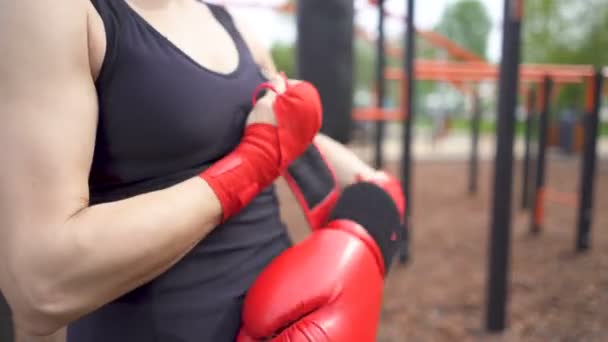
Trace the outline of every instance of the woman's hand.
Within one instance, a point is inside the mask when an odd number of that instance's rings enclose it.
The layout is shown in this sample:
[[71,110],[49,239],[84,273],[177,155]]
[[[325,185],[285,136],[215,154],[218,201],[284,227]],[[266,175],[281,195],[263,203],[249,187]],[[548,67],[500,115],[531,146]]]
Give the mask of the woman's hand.
[[249,115],[247,121],[247,126],[258,123],[263,123],[277,125],[276,115],[274,112],[274,102],[278,94],[283,94],[286,90],[286,81],[281,75],[277,74],[271,77],[269,82],[277,92],[270,91],[266,91],[266,94],[257,101]]
[[[269,81],[260,85],[254,94],[254,107],[247,121],[247,126],[239,144],[233,151],[204,171],[200,175],[214,191],[222,206],[222,221],[229,219],[252,201],[262,190],[268,186],[298,157],[306,150],[321,127],[322,113],[320,97],[314,86],[305,82],[290,82],[279,75]],[[271,90],[259,100],[255,100],[259,91],[265,89]]]
[[258,100],[249,115],[247,121],[247,125],[258,123],[265,123],[277,126],[276,114],[274,111],[274,105],[277,95],[284,94],[288,87],[292,87],[301,83],[303,81],[287,79],[280,74],[274,74],[274,76],[269,77],[269,82],[277,92],[271,91],[267,91],[265,95]]

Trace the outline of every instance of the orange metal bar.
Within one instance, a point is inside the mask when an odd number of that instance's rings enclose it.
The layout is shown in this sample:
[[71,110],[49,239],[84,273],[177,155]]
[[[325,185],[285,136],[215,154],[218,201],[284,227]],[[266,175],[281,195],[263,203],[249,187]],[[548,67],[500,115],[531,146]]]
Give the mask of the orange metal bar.
[[546,192],[546,188],[542,188],[537,190],[535,201],[536,203],[534,207],[534,223],[536,227],[543,227],[544,217],[544,205],[545,201],[544,200]]
[[[498,67],[482,63],[467,63],[424,60],[418,60],[416,63],[416,78],[420,80],[439,80],[462,81],[473,81],[494,80],[498,79]],[[585,78],[593,75],[593,68],[577,66],[572,68],[535,65],[534,66],[522,65],[521,70],[521,76],[524,81],[540,82],[547,76],[553,78],[556,83],[581,83]],[[402,78],[403,74],[401,70],[397,68],[387,68],[386,73],[387,78],[393,80],[398,80]]]
[[[435,32],[431,31],[422,31],[418,30],[417,33],[428,42],[435,47],[445,50],[453,57],[464,61],[473,62],[478,62],[483,63],[484,61],[482,58],[461,47],[457,44]],[[388,56],[399,59],[403,58],[403,53],[402,49],[389,45],[386,47]],[[367,42],[373,42],[374,40],[370,35],[361,28],[357,28],[355,31],[357,36],[363,39]]]
[[433,31],[427,31],[417,30],[417,33],[428,42],[432,44],[433,46],[444,49],[446,51],[452,56],[458,59],[471,62],[484,62],[484,59],[464,48],[446,37],[439,34]]
[[[425,69],[416,69],[416,79],[421,80],[459,82],[457,81],[476,82],[497,80],[498,76],[497,72],[480,70],[479,71],[455,70],[441,70]],[[553,78],[556,83],[579,83],[583,80],[581,77],[571,76],[554,76]],[[522,73],[523,80],[527,82],[542,82],[544,75],[542,74],[530,74]],[[403,76],[399,70],[388,70],[386,75],[388,80],[399,80],[403,78]]]
[[[422,38],[435,47],[445,50],[453,57],[464,61],[475,62],[486,62],[483,58],[461,46],[448,38],[434,31],[416,29],[416,33]],[[386,10],[387,16],[400,20],[402,23],[405,19],[405,15],[397,14],[388,10]]]
[[[538,75],[543,74],[550,76],[555,75],[569,77],[592,77],[594,74],[594,70],[592,66],[582,65],[551,65],[533,64],[531,65],[525,64],[521,66],[525,72]],[[432,68],[443,68],[448,67],[478,70],[497,70],[496,66],[485,63],[469,63],[444,61],[426,60],[418,60],[420,66]]]
[[353,110],[353,119],[357,121],[396,121],[403,120],[403,112],[399,109],[391,109],[393,110],[386,109],[382,109],[374,107],[370,107],[366,108],[358,108]]
[[[458,90],[465,94],[469,94],[471,89],[464,85],[463,81],[457,80],[441,79],[447,81]],[[386,52],[388,56],[399,59],[403,58],[403,51],[400,49],[390,45],[386,46]],[[364,30],[360,28],[355,28],[355,35],[361,38],[365,41],[370,43],[373,42],[373,38]],[[472,58],[476,61],[478,59]],[[479,59],[482,63],[484,62],[480,59]],[[448,38],[443,38],[446,40]]]
[[532,68],[544,70],[548,69],[551,70],[567,70],[576,72],[577,71],[582,73],[586,75],[593,74],[594,70],[593,66],[589,65],[583,65],[561,64],[535,64],[525,64],[527,67]]

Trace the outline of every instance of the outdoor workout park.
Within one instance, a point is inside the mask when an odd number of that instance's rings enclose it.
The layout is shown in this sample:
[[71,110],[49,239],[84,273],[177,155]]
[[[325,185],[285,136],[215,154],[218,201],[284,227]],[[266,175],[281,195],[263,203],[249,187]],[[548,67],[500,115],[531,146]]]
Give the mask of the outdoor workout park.
[[[546,3],[540,0],[491,0],[502,3],[500,61],[494,63],[444,32],[416,27],[417,0],[305,0],[280,2],[212,1],[239,9],[262,8],[293,18],[298,32],[293,60],[295,77],[313,82],[321,93],[325,110],[323,132],[346,144],[372,165],[400,176],[408,204],[407,226],[410,232],[388,277],[378,341],[608,341],[608,173],[608,146],[605,101],[607,95],[608,55],[604,54],[604,62],[548,63],[525,63],[523,50],[536,48],[524,45],[526,24],[535,17],[527,10],[529,3]],[[367,44],[373,53],[373,63],[364,69],[372,76],[366,104],[357,103],[357,43]],[[304,217],[294,201],[286,200],[281,212],[296,242],[308,234]],[[456,98],[458,105],[437,110],[451,115],[427,116],[429,98],[449,103],[441,97]],[[357,12],[364,9],[375,13],[377,25],[372,33],[356,24]],[[399,39],[387,32],[388,23],[402,26]],[[403,14],[390,10],[388,3],[402,2]],[[559,11],[567,11],[572,2],[555,1]],[[291,197],[285,185],[279,184],[280,198]],[[483,3],[472,0],[450,1],[453,8],[466,3]],[[603,27],[608,29],[608,10],[600,9],[605,13]],[[9,326],[0,326],[0,331],[10,331]],[[468,22],[456,27],[472,27]],[[0,341],[10,340],[0,334]],[[583,18],[578,25],[588,24]]]
[[[385,1],[358,2],[356,7],[350,1],[303,1],[278,5],[275,10],[297,15],[297,77],[312,81],[321,89],[326,113],[325,132],[349,144],[373,165],[400,174],[408,200],[411,238],[388,281],[382,326],[378,341],[434,340],[462,340],[479,338],[497,333],[509,340],[601,340],[608,337],[601,327],[606,326],[608,314],[599,303],[606,301],[606,278],[602,282],[601,270],[606,267],[604,227],[608,218],[605,211],[606,159],[599,135],[601,103],[606,91],[603,83],[608,71],[600,65],[541,63],[522,64],[522,31],[526,18],[523,1],[504,1],[500,64],[493,64],[445,35],[415,27],[415,1],[407,0],[405,15],[390,11]],[[433,134],[416,123],[425,108],[416,104],[420,97],[416,92],[421,82],[447,83],[467,101],[467,128],[463,137],[438,141],[436,149],[455,150],[456,157],[432,158],[433,151],[424,135]],[[345,48],[353,39],[370,43],[375,49],[374,80],[370,87],[373,100],[366,106],[353,106],[353,75],[343,71],[352,68],[353,52]],[[573,87],[578,88],[581,96],[572,104],[580,115],[569,128],[554,115],[560,95]],[[377,12],[377,30],[371,34],[352,23],[357,10],[373,6]],[[401,41],[388,41],[385,29],[388,20],[402,24],[405,29]],[[420,58],[416,48],[424,44],[424,48],[442,51],[440,59]],[[484,108],[481,94],[489,84],[494,84],[491,105]],[[482,132],[483,118],[492,115],[496,124],[491,132]],[[386,106],[391,87],[396,90],[396,105]],[[297,208],[285,208],[287,218],[297,216]],[[362,134],[349,127],[365,127]],[[294,232],[294,236],[305,236],[307,232]],[[450,143],[464,145],[461,151]]]

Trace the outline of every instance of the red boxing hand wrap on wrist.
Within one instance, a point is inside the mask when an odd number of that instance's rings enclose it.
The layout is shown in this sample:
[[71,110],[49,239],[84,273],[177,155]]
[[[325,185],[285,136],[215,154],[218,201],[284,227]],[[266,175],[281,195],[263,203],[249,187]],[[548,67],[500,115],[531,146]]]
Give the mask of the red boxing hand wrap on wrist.
[[[303,153],[311,142],[321,126],[322,114],[321,102],[318,92],[310,83],[303,82],[293,86],[288,86],[284,93],[278,94],[273,105],[277,126],[266,124],[252,124],[247,127],[242,140],[235,150],[200,174],[213,190],[221,203],[223,211],[222,223],[231,217],[252,201],[264,188],[268,186],[299,156]],[[254,95],[254,106],[256,93],[265,87],[277,92],[271,84],[266,83],[259,86]]]
[[214,164],[200,175],[214,191],[223,207],[222,221],[225,221],[254,199],[261,190],[272,183],[279,175],[278,167],[280,158],[277,148],[278,140],[276,127],[265,124],[255,124],[247,127],[242,141],[233,152]]
[[286,92],[278,97],[274,107],[276,115],[278,126],[280,149],[282,156],[281,170],[285,170],[291,163],[304,152],[320,128],[322,123],[322,108],[319,94],[312,84],[303,82],[289,88]]
[[279,139],[279,146],[281,154],[281,170],[285,170],[291,163],[304,152],[314,137],[321,127],[322,121],[322,106],[320,97],[315,87],[311,84],[307,82],[301,82],[295,85],[289,85],[286,80],[286,90],[283,94],[279,94],[274,87],[268,83],[261,84],[254,93],[253,102],[255,106],[257,93],[264,89],[268,89],[273,91],[278,94],[273,107],[276,116]]

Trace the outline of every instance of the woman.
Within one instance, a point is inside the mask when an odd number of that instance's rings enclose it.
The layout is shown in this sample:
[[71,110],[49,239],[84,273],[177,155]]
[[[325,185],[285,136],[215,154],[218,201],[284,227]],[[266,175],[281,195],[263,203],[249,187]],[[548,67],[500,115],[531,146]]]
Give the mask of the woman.
[[[269,56],[223,8],[191,0],[66,0],[59,2],[32,0],[1,0],[0,5],[0,40],[4,54],[0,62],[0,138],[2,171],[0,181],[0,287],[11,305],[17,328],[31,335],[47,335],[68,324],[68,341],[233,341],[238,331],[244,294],[261,270],[291,243],[280,219],[274,186],[260,189],[240,207],[234,207],[234,195],[208,171],[240,151],[251,127],[277,125],[277,114],[272,108],[276,98],[271,91],[253,108],[250,99],[256,87],[267,80],[261,73],[276,74]],[[335,167],[341,183],[353,182],[356,174],[370,174],[374,172],[332,140],[319,136],[315,139]],[[270,77],[279,95],[289,90],[280,77]],[[272,177],[259,184],[267,185]]]

